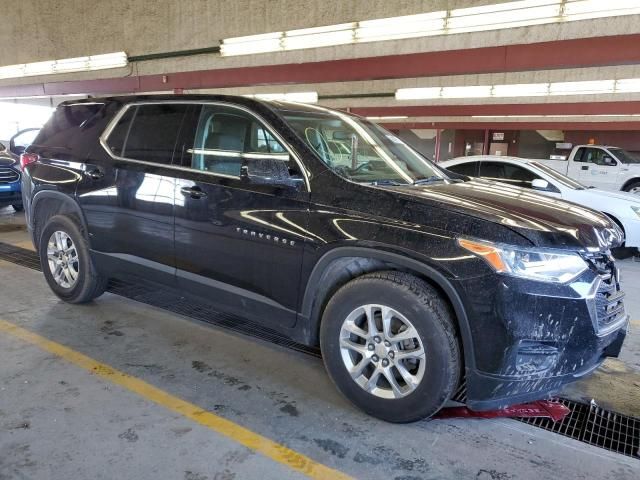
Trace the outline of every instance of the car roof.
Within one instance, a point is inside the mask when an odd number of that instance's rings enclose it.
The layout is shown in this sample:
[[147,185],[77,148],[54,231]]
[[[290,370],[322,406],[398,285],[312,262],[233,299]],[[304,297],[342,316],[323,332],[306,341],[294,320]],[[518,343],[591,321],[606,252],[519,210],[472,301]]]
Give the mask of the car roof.
[[128,95],[116,96],[94,97],[78,100],[70,100],[59,104],[62,106],[66,106],[78,104],[103,103],[111,102],[130,103],[150,101],[172,101],[176,102],[185,101],[198,101],[202,102],[213,101],[234,103],[247,106],[259,106],[266,107],[272,110],[297,112],[312,113],[318,113],[319,110],[334,111],[346,115],[356,117],[358,116],[346,112],[324,107],[319,107],[302,103],[281,101],[279,100],[267,100],[237,95],[199,94],[143,94],[139,95]]

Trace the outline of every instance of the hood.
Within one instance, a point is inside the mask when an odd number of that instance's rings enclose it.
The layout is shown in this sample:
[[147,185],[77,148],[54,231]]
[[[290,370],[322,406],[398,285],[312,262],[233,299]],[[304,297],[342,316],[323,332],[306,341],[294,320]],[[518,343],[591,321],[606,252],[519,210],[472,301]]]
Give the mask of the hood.
[[612,191],[605,191],[597,189],[586,189],[579,191],[588,193],[591,197],[600,199],[604,202],[613,199],[625,201],[632,205],[636,206],[640,206],[640,196],[632,193],[619,191],[616,192]]
[[423,203],[436,203],[439,207],[492,222],[507,227],[523,236],[538,247],[582,249],[608,249],[621,243],[623,238],[622,232],[604,215],[594,210],[528,190],[499,183],[475,179],[467,182],[421,186],[397,186],[391,187],[394,191],[411,197],[413,201]]

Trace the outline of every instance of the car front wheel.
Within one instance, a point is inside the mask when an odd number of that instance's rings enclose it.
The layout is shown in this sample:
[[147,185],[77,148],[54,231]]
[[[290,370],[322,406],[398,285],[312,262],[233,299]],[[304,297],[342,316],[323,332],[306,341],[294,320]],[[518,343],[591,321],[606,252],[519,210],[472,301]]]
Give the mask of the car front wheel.
[[409,274],[390,271],[368,274],[351,281],[336,292],[325,309],[321,327],[321,345],[324,362],[331,378],[343,394],[356,405],[369,414],[390,422],[408,422],[431,416],[437,412],[452,395],[459,381],[461,368],[461,355],[451,310],[438,292],[425,282]]

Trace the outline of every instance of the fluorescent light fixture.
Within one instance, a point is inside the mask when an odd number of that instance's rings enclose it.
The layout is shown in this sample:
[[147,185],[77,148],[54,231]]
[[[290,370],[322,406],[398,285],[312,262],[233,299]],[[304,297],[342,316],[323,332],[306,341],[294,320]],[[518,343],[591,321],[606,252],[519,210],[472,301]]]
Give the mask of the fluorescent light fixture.
[[441,96],[442,87],[428,87],[426,88],[405,88],[397,89],[395,95],[396,100],[408,100],[429,99],[433,99],[440,98]]
[[222,56],[253,54],[365,42],[392,40],[511,28],[635,14],[640,14],[640,0],[520,0],[480,6],[361,21],[281,32],[276,32],[225,39],[221,41],[221,52]]
[[491,96],[491,86],[462,86],[460,87],[443,87],[441,95],[442,98],[486,98]]
[[407,116],[399,115],[397,116],[367,116],[366,119],[372,121],[377,121],[396,120],[405,119],[410,118]]
[[549,88],[549,95],[570,95],[591,94],[614,93],[615,80],[601,80],[599,81],[588,81],[566,82],[558,82],[550,83]]
[[221,55],[226,56],[230,56],[250,54],[272,52],[282,50],[282,46],[281,39],[285,32],[274,32],[270,33],[224,39],[221,43]]
[[522,84],[500,85],[494,85],[492,93],[494,97],[509,97],[532,96],[545,96],[549,94],[549,83],[534,83],[532,84]]
[[348,28],[334,31],[318,33],[293,34],[292,32],[287,32],[282,40],[282,46],[284,50],[290,50],[321,47],[353,43],[353,38],[354,32],[353,28]]
[[448,33],[457,33],[508,28],[545,23],[550,23],[559,18],[561,11],[561,0],[525,0],[521,1],[451,10],[447,25]]
[[626,93],[640,93],[640,78],[631,79],[584,81],[525,84],[486,85],[482,86],[448,87],[404,88],[396,90],[395,96],[396,100],[413,100],[459,98],[485,98],[524,97],[603,94]]
[[633,79],[617,79],[615,89],[617,93],[627,92],[640,92],[640,78]]
[[564,7],[564,21],[571,21],[615,16],[636,14],[640,13],[640,2],[637,0],[576,0],[572,1],[567,1]]
[[0,67],[0,79],[18,78],[28,76],[48,75],[53,74],[78,72],[83,71],[90,71],[123,67],[128,65],[128,60],[126,52],[117,52],[108,54],[38,62]]
[[444,34],[446,11],[438,11],[429,13],[364,21],[358,22],[358,28],[355,29],[355,37],[357,42],[365,42],[407,38],[436,35]]
[[268,93],[248,94],[242,96],[253,98],[270,101],[282,101],[304,103],[318,103],[318,92],[292,92],[290,93]]

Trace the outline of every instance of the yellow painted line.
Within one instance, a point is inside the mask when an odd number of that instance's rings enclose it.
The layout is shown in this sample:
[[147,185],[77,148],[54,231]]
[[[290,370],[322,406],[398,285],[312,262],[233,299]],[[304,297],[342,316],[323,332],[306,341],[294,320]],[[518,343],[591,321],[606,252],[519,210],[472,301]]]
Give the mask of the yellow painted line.
[[85,355],[11,323],[0,319],[0,331],[32,344],[98,376],[122,387],[172,411],[176,412],[265,456],[313,479],[348,480],[352,477],[317,462],[306,456],[239,425],[174,396],[148,383],[99,362]]

